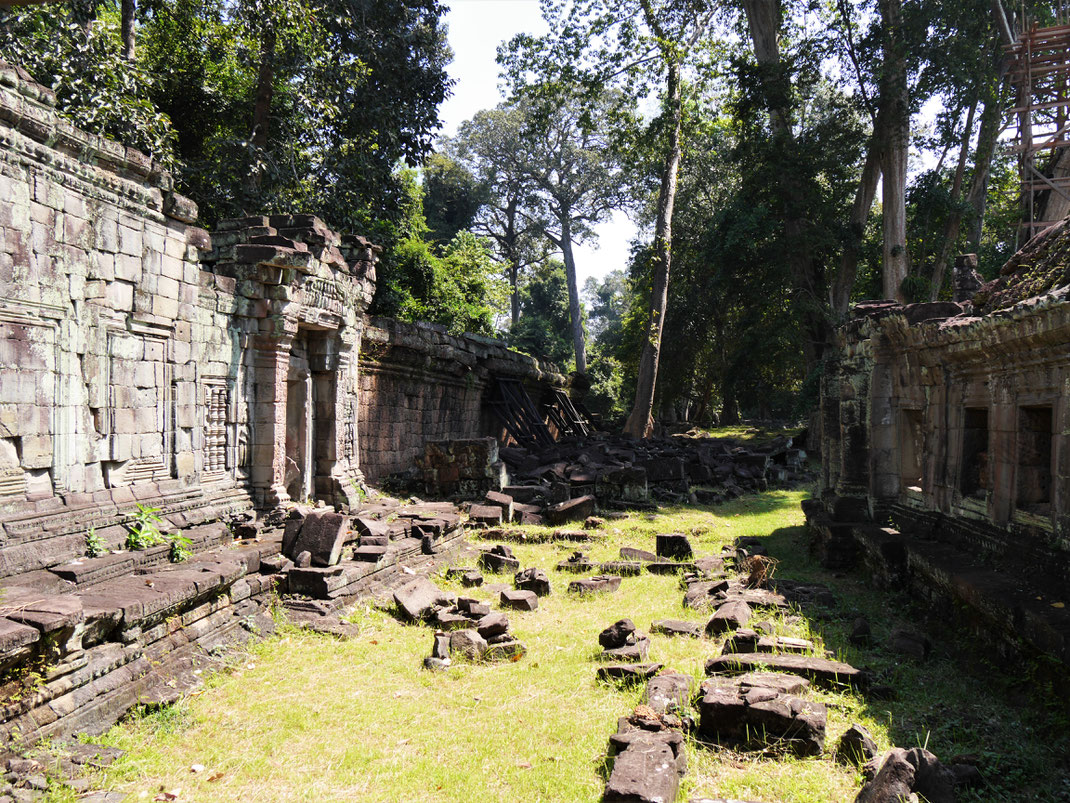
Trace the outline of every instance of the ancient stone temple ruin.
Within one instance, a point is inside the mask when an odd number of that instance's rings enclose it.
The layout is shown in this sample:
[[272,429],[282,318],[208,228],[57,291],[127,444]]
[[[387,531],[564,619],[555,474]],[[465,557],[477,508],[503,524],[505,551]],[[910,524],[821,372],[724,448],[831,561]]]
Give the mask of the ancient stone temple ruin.
[[[987,642],[1006,652],[1044,653],[1060,659],[1064,683],[1070,656],[1070,613],[1065,606],[1070,580],[1070,286],[1070,232],[1065,220],[1035,238],[1003,268],[1000,276],[962,301],[901,306],[890,302],[863,303],[839,333],[837,356],[826,371],[822,385],[823,453],[821,498],[810,503],[807,512],[827,565],[846,565],[863,561],[887,584],[910,588],[946,612],[961,614]],[[969,277],[959,275],[956,286],[970,286]],[[958,271],[969,273],[969,260],[961,260]]]
[[[531,387],[562,386],[565,378],[487,338],[451,337],[440,327],[366,318],[374,290],[377,249],[361,237],[337,234],[312,215],[276,215],[225,221],[211,234],[195,226],[197,207],[174,190],[172,178],[145,155],[75,128],[55,114],[53,93],[0,62],[0,672],[15,686],[24,668],[42,669],[47,682],[30,694],[2,694],[0,741],[103,727],[143,696],[164,673],[191,670],[198,655],[243,633],[272,627],[264,606],[286,562],[279,555],[285,502],[315,500],[342,512],[357,512],[365,483],[412,465],[428,440],[500,435],[501,425],[485,410],[484,396],[500,376]],[[365,535],[390,541],[363,562],[334,565],[341,541],[357,539],[357,527],[324,513],[299,536],[332,557],[291,577],[292,587],[335,605],[377,573],[397,572],[397,557],[421,554],[421,538],[438,539],[457,529],[457,513],[432,507],[367,511],[392,523]],[[169,565],[167,545],[120,552],[140,506],[161,517],[160,527],[189,537],[194,561]],[[246,544],[224,550],[244,521]],[[279,511],[273,518],[253,522],[251,512]],[[88,536],[104,555],[86,557]]]

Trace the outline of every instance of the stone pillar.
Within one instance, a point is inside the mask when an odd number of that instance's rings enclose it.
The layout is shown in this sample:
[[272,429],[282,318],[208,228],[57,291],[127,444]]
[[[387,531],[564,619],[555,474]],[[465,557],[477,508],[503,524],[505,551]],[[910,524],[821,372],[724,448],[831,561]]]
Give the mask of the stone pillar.
[[287,333],[281,337],[259,336],[254,340],[255,353],[253,366],[254,394],[250,425],[251,433],[250,456],[250,484],[258,504],[266,508],[276,507],[290,500],[285,488],[286,466],[287,378],[294,333]]

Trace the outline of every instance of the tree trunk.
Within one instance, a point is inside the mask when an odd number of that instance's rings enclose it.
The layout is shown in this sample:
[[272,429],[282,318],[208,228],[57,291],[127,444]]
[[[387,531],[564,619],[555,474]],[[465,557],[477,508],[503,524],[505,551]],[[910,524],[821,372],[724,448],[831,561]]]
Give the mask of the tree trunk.
[[562,251],[565,268],[569,300],[570,324],[576,362],[576,371],[582,374],[586,374],[587,366],[584,331],[579,296],[575,262],[572,245],[570,210],[564,210],[561,219],[561,233],[560,246]]
[[637,438],[647,437],[653,430],[652,412],[666,308],[671,258],[671,227],[681,154],[681,133],[683,113],[680,82],[680,65],[678,59],[672,58],[667,63],[667,86],[666,97],[672,124],[669,144],[662,170],[652,261],[652,290],[650,316],[640,358],[634,404],[624,428],[624,434]]
[[135,0],[122,0],[121,5],[121,32],[123,47],[123,56],[126,61],[133,62],[135,57],[135,10],[136,12]]
[[510,198],[506,210],[507,225],[502,239],[504,243],[509,269],[509,277],[511,292],[510,303],[511,321],[512,327],[516,326],[520,318],[519,291],[520,256],[518,247],[516,229],[517,202],[516,198]]
[[938,300],[950,256],[959,236],[962,217],[960,202],[962,186],[977,104],[976,98],[969,109],[960,145],[960,151],[951,191],[951,209],[940,251],[934,264],[929,300],[934,302]]
[[[815,369],[821,358],[829,338],[828,323],[822,307],[826,293],[821,286],[820,268],[813,259],[807,235],[809,226],[806,209],[805,191],[794,172],[783,168],[777,173],[784,205],[785,258],[790,271],[796,308],[804,334],[802,347],[808,373]],[[762,70],[763,93],[770,118],[770,126],[784,153],[793,153],[795,144],[791,123],[790,88],[779,53],[777,38],[781,26],[779,0],[743,0],[756,61]]]
[[848,221],[847,231],[839,268],[834,281],[831,293],[831,306],[835,320],[841,320],[846,316],[857,273],[857,267],[864,235],[865,225],[875,197],[877,185],[881,175],[881,165],[883,160],[884,116],[878,113],[874,125],[865,162]]
[[974,210],[968,237],[969,252],[976,253],[979,249],[984,219],[991,165],[1000,133],[1004,103],[1003,80],[1001,76],[993,92],[985,101],[980,122],[978,140],[975,151],[973,176],[966,200]]
[[723,390],[722,409],[719,422],[719,426],[728,426],[738,424],[740,420],[737,401],[734,390],[730,385]]
[[246,185],[247,192],[251,198],[255,198],[260,190],[262,175],[261,155],[267,150],[270,114],[273,95],[273,87],[276,41],[276,33],[273,23],[266,19],[261,34],[261,50],[251,131],[251,142],[256,152],[257,163],[251,166]]
[[883,45],[884,65],[884,79],[882,89],[882,101],[887,119],[887,137],[883,151],[883,221],[883,255],[882,260],[884,298],[905,302],[902,285],[909,272],[909,256],[906,240],[906,213],[905,204],[910,117],[908,89],[901,21],[901,0],[881,0],[881,10],[885,29]]

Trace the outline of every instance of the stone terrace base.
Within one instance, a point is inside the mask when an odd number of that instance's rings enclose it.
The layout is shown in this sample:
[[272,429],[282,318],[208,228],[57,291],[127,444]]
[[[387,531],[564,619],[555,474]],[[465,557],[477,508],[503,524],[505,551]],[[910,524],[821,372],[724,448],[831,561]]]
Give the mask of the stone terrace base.
[[1070,602],[1065,585],[1043,583],[1038,573],[1027,574],[1012,562],[984,563],[976,549],[965,550],[949,539],[939,539],[939,527],[924,531],[900,511],[888,511],[880,519],[900,522],[899,528],[835,516],[837,509],[847,510],[850,506],[837,504],[839,500],[831,497],[824,500],[805,500],[803,505],[814,547],[825,567],[836,569],[863,567],[881,587],[908,590],[925,601],[932,613],[944,621],[955,620],[970,629],[980,642],[1004,659],[1017,660],[1048,656],[1055,661],[1037,661],[1037,670],[1063,701],[1070,701],[1070,608],[1054,606]]
[[[375,561],[349,559],[323,570],[298,570],[281,555],[282,530],[265,531],[256,542],[227,544],[226,528],[219,523],[187,531],[196,546],[209,549],[183,564],[166,563],[166,547],[134,553],[120,553],[9,578],[0,588],[0,703],[0,746],[19,748],[47,738],[65,738],[78,733],[100,734],[135,706],[168,704],[201,681],[197,671],[217,663],[220,649],[272,633],[276,625],[269,609],[277,593],[298,592],[302,599],[286,600],[298,622],[314,622],[328,614],[336,614],[359,597],[383,594],[410,577],[411,571],[428,571],[463,543],[458,525],[441,532],[432,541],[395,526],[398,535]],[[385,518],[389,509],[381,505],[370,515]],[[394,522],[406,522],[404,509]],[[422,521],[415,511],[411,523]]]

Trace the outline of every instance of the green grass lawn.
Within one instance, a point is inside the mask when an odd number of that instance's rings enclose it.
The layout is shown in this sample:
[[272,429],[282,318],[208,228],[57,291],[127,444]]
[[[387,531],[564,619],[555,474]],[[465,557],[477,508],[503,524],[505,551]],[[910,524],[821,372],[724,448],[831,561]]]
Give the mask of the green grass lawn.
[[[103,740],[128,752],[100,778],[105,786],[130,793],[132,800],[151,800],[162,791],[176,792],[183,801],[595,801],[602,795],[607,738],[639,700],[639,691],[596,683],[597,633],[619,618],[630,617],[645,632],[653,619],[676,618],[702,622],[709,616],[684,609],[677,577],[646,574],[625,580],[616,594],[579,600],[563,593],[572,576],[552,570],[576,545],[512,545],[522,565],[546,568],[555,592],[533,613],[509,612],[511,628],[529,650],[521,661],[487,665],[456,665],[440,675],[421,668],[433,642],[431,628],[404,624],[385,611],[362,605],[351,615],[363,632],[349,643],[288,628],[236,658],[231,671],[210,678],[204,689],[172,707],[116,726]],[[589,547],[593,559],[615,559],[624,544],[652,550],[656,532],[688,532],[699,554],[715,553],[738,536],[763,536],[780,562],[779,575],[832,583],[840,605],[829,615],[773,618],[781,634],[813,637],[855,664],[873,667],[901,691],[895,703],[870,703],[854,693],[810,692],[830,707],[826,751],[819,759],[793,760],[692,745],[681,797],[705,795],[772,801],[845,801],[856,795],[861,777],[831,760],[832,747],[853,721],[867,725],[881,746],[926,744],[941,757],[968,752],[981,753],[994,784],[965,800],[1057,800],[1065,774],[1066,736],[1057,717],[1011,702],[1015,680],[956,663],[952,644],[921,665],[874,648],[862,652],[845,646],[844,637],[856,612],[869,614],[878,640],[897,622],[899,601],[870,589],[860,578],[830,578],[808,561],[798,492],[777,491],[744,498],[716,509],[678,508],[608,522],[604,541]],[[654,636],[649,659],[700,677],[704,660],[719,653],[720,642]],[[487,574],[487,582],[511,580]],[[438,578],[442,586],[469,593]],[[491,598],[478,588],[471,596]]]

